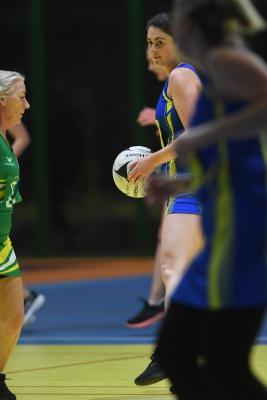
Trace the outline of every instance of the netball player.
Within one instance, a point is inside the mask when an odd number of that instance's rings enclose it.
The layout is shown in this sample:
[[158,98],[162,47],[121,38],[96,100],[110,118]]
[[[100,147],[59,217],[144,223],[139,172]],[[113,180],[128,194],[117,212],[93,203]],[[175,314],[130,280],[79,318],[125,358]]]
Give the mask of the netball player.
[[[135,314],[127,320],[126,325],[131,328],[145,328],[155,323],[164,317],[164,307],[165,287],[161,276],[160,253],[161,231],[161,224],[158,231],[158,240],[154,262],[150,292],[148,299],[140,299],[143,303],[143,307]],[[137,119],[138,124],[143,127],[151,125],[156,126],[156,109],[149,107],[144,107],[140,112]],[[164,82],[167,78],[165,70],[161,67],[156,66],[153,62],[150,50],[147,48],[146,55],[148,70],[154,74],[159,82]],[[157,135],[159,131],[156,129]]]
[[12,223],[12,214],[14,205],[21,200],[18,190],[19,172],[19,168],[17,160],[7,140],[6,134],[8,129],[19,123],[25,111],[29,108],[29,104],[26,99],[25,94],[26,91],[23,76],[16,72],[0,71],[0,278],[0,358],[0,398],[3,400],[13,400],[17,397],[10,392],[5,383],[5,374],[3,374],[4,369],[12,350],[18,339],[23,322],[23,287],[18,264],[9,236]]
[[[156,16],[149,21],[147,27],[147,43],[154,63],[165,69],[168,79],[165,84],[157,105],[156,120],[160,135],[160,140],[163,147],[175,139],[177,132],[188,126],[201,85],[200,79],[196,70],[192,65],[185,63],[174,42],[171,29],[171,17],[164,13]],[[162,223],[160,260],[162,277],[166,290],[165,305],[178,280],[182,277],[189,262],[202,246],[202,236],[200,224],[200,217],[201,207],[199,202],[192,194],[187,196],[170,198],[167,205],[167,210]],[[157,351],[151,356],[151,362],[146,370],[136,378],[135,383],[139,385],[147,385],[157,382],[165,377],[158,368]],[[143,163],[138,161],[132,163],[133,168],[129,176],[129,180],[144,176],[140,173]],[[185,169],[174,161],[168,164],[166,173],[173,175]]]
[[[35,290],[29,289],[24,285],[24,326],[34,321],[35,317],[35,313],[42,307],[45,301],[45,297],[42,293],[37,293]],[[29,145],[31,140],[28,131],[23,123],[19,124],[9,128],[7,137],[9,138],[11,135],[11,145],[14,153],[17,158],[19,158]]]
[[[176,19],[175,26],[178,44],[184,53],[200,65],[206,76],[191,124],[192,128],[186,130],[169,149],[176,149],[176,154],[184,159],[188,158],[199,184],[197,195],[203,205],[203,227],[206,241],[203,251],[195,258],[174,292],[159,339],[159,357],[161,365],[169,377],[180,400],[235,400],[262,400],[267,399],[266,389],[251,371],[249,360],[250,352],[263,317],[267,300],[267,265],[266,261],[267,217],[267,190],[266,186],[267,154],[266,136],[267,124],[267,67],[263,61],[244,46],[240,33],[247,31],[253,32],[263,27],[263,21],[248,0],[176,0],[175,5]],[[206,366],[204,375],[200,368],[200,357]]]

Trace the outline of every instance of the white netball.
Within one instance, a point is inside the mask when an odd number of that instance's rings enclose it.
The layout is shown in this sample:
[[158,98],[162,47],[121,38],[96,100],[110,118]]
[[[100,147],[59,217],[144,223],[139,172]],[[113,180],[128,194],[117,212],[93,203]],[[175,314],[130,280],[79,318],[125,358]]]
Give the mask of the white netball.
[[144,182],[142,179],[137,180],[135,183],[129,182],[127,178],[130,171],[130,167],[129,165],[132,161],[144,158],[151,154],[151,150],[149,148],[141,146],[133,146],[126,149],[119,153],[115,160],[113,164],[112,173],[115,184],[120,191],[126,195],[133,198],[141,198],[145,197]]

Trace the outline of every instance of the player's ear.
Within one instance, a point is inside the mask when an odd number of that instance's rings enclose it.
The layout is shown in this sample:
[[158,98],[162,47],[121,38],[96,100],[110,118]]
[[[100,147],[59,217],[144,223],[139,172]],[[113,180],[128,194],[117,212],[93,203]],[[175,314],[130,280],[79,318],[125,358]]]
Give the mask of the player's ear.
[[6,97],[2,95],[0,95],[0,103],[3,107],[6,103]]

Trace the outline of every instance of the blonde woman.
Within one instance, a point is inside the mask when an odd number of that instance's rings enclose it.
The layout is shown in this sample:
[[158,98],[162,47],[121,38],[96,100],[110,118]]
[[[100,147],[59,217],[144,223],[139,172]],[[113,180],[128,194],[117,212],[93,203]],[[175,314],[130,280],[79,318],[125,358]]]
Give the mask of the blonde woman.
[[16,396],[10,392],[5,383],[5,375],[3,372],[10,355],[17,342],[23,323],[24,316],[23,303],[23,287],[18,263],[9,236],[11,229],[13,208],[15,204],[22,201],[18,190],[19,174],[19,166],[15,155],[7,139],[7,130],[20,123],[24,113],[30,107],[26,97],[26,90],[23,76],[17,72],[7,71],[0,71],[0,305],[0,400],[15,400]]

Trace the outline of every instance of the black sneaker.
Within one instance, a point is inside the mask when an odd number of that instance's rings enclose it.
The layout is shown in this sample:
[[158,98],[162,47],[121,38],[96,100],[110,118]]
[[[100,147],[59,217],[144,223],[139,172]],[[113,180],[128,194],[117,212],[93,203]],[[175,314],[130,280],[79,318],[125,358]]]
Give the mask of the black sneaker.
[[140,299],[140,301],[144,303],[144,305],[142,309],[135,315],[126,322],[126,326],[130,327],[131,328],[144,328],[149,326],[152,325],[164,317],[164,302],[163,302],[159,305],[151,305],[144,299]]
[[157,358],[157,348],[156,348],[150,359],[151,359],[151,361],[148,366],[144,371],[144,372],[139,375],[135,380],[135,384],[139,386],[144,386],[154,384],[163,380],[167,378],[167,375],[164,373],[159,365]]
[[34,314],[42,307],[45,302],[45,296],[36,292],[37,291],[31,290],[29,295],[24,299],[24,326],[28,324],[33,320],[34,320]]
[[16,396],[9,390],[5,382],[6,377],[5,374],[0,374],[0,399],[3,400],[16,400]]

